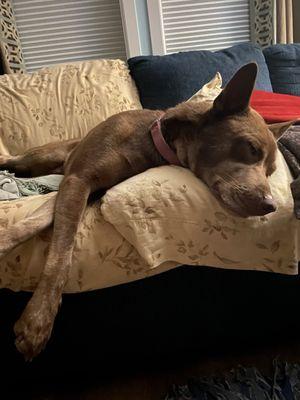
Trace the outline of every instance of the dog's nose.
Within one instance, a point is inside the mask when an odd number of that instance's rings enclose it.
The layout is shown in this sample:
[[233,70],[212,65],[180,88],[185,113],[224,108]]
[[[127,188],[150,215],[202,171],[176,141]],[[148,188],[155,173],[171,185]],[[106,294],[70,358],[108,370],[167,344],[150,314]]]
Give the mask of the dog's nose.
[[271,195],[265,195],[267,196],[263,196],[263,200],[261,204],[262,209],[265,214],[271,213],[276,211],[276,204],[274,200]]

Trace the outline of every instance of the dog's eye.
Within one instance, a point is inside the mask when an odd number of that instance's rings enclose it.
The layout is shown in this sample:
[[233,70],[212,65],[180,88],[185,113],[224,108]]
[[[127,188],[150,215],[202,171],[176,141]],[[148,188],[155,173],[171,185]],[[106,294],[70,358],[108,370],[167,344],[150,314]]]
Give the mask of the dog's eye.
[[243,138],[239,138],[233,143],[232,150],[232,158],[243,163],[248,164],[254,164],[258,162],[263,159],[263,152],[261,148],[256,146],[258,145],[257,144]]
[[248,142],[248,145],[251,155],[256,156],[260,155],[259,154],[259,150],[250,142]]

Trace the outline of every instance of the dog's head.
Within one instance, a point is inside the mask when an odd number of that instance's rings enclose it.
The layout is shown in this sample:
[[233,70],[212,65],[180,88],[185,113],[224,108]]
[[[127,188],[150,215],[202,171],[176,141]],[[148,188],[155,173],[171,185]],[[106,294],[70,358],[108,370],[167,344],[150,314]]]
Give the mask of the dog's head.
[[257,73],[257,67],[256,63],[250,63],[241,68],[230,81],[212,105],[208,103],[183,103],[172,109],[167,110],[162,122],[162,127],[167,137],[173,145],[182,164],[190,169],[201,179],[205,182],[212,192],[226,208],[243,217],[264,215],[276,210],[276,205],[271,193],[268,178],[275,170],[276,141],[293,122],[267,125],[259,114],[249,107],[250,98],[253,90]]

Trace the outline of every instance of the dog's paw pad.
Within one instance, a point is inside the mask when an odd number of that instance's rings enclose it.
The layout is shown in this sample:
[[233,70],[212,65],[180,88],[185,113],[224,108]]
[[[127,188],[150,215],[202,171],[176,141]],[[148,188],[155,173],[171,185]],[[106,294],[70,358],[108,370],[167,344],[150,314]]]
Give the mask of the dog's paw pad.
[[29,303],[21,317],[16,323],[14,327],[14,331],[16,336],[15,344],[19,352],[23,354],[26,361],[30,361],[42,351],[46,345],[51,335],[54,320],[50,312],[45,309],[34,312],[32,305]]
[[34,355],[32,346],[28,343],[22,334],[18,335],[15,340],[15,345],[18,351],[24,355],[25,362],[26,361],[32,361]]

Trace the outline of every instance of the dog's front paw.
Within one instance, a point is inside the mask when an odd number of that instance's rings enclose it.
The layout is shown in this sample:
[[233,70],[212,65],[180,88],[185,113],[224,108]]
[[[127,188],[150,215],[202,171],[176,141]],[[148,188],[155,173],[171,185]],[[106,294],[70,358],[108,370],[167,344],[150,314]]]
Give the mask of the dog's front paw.
[[56,314],[53,309],[48,298],[39,296],[34,294],[32,298],[29,302],[20,318],[16,323],[14,327],[14,331],[16,336],[15,344],[18,350],[23,354],[26,361],[30,361],[42,351],[46,345],[51,335],[52,330]]

